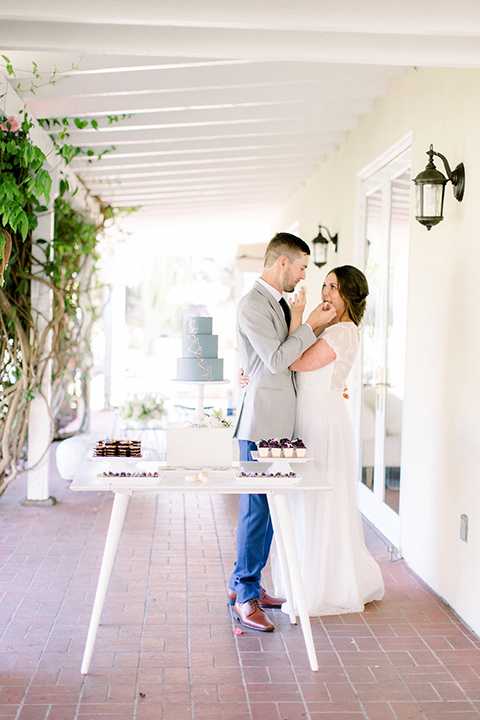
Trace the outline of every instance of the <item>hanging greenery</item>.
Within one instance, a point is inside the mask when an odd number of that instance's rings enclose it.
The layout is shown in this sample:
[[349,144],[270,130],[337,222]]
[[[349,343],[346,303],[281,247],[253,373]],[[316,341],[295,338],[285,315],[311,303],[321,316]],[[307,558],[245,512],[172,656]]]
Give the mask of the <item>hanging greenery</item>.
[[[81,417],[77,429],[81,430],[87,420],[89,370],[91,366],[90,338],[92,325],[99,314],[102,292],[96,273],[98,257],[97,245],[101,227],[95,225],[78,212],[74,211],[66,200],[60,198],[55,201],[55,234],[51,243],[33,239],[30,228],[25,239],[18,233],[9,228],[12,244],[11,258],[5,269],[3,285],[0,289],[0,352],[2,360],[0,367],[0,433],[2,445],[0,464],[0,494],[14,478],[19,469],[25,469],[25,452],[30,402],[40,393],[44,373],[51,367],[52,377],[52,398],[49,407],[51,422],[51,439],[62,437],[66,426],[80,413]],[[36,282],[41,282],[51,291],[53,308],[52,318],[43,331],[39,330],[31,305],[32,251],[35,245],[41,245],[45,260],[37,263]]]
[[86,428],[88,420],[89,381],[92,359],[90,338],[93,324],[100,316],[103,300],[103,287],[98,277],[98,242],[107,212],[98,226],[88,220],[80,213],[73,210],[68,202],[59,197],[55,202],[55,229],[51,259],[46,265],[46,273],[51,276],[53,285],[61,292],[62,302],[55,293],[53,315],[59,322],[52,339],[54,348],[52,382],[52,410],[55,426],[55,438],[67,437],[69,424],[76,419],[76,431]]
[[[53,241],[48,242],[35,237],[39,217],[48,209],[52,187],[52,178],[47,156],[31,141],[30,132],[33,124],[24,112],[22,118],[2,117],[0,112],[0,437],[1,445],[0,468],[0,495],[25,465],[29,409],[31,401],[40,394],[45,372],[52,372],[52,401],[47,404],[51,421],[51,440],[61,435],[76,414],[82,413],[81,427],[85,423],[88,404],[88,372],[91,366],[90,343],[91,327],[99,312],[101,290],[97,276],[98,242],[105,220],[114,216],[114,209],[102,207],[101,220],[96,224],[72,208],[68,199],[69,187],[64,176],[60,182],[60,196],[55,202],[55,229]],[[43,284],[52,294],[53,314],[41,331],[31,302],[32,280]],[[63,133],[54,140],[53,153],[68,163],[78,153],[67,141],[68,120],[62,120]],[[35,278],[32,274],[33,261],[36,267]],[[14,74],[10,64],[6,71]]]

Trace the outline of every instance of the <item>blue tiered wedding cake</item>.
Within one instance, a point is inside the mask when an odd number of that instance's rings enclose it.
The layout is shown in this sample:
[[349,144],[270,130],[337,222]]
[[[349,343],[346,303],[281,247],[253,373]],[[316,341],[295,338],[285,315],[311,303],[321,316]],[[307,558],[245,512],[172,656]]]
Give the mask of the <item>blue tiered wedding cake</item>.
[[182,424],[170,424],[167,429],[167,464],[171,466],[191,468],[212,467],[227,467],[231,465],[233,449],[232,439],[233,427],[211,426],[206,421],[203,405],[203,386],[210,382],[223,382],[223,359],[218,359],[218,336],[212,334],[212,317],[201,317],[189,317],[187,321],[187,333],[182,336],[182,357],[177,359],[177,381],[196,384],[198,389],[200,402],[197,408],[198,417],[194,423],[187,427]]
[[200,382],[223,381],[223,359],[218,359],[218,336],[212,334],[212,317],[189,317],[187,323],[187,334],[182,336],[182,358],[177,358],[177,379],[186,382]]

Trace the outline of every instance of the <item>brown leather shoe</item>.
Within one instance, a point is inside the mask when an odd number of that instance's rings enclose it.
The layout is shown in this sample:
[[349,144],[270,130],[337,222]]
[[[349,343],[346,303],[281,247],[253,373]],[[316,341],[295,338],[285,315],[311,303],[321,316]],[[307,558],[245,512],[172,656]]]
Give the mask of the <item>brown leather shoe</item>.
[[237,602],[234,605],[234,611],[238,618],[241,624],[248,628],[260,631],[269,632],[273,631],[274,627],[271,623],[269,619],[260,606],[259,598],[255,598],[242,604]]
[[[265,608],[280,608],[285,601],[285,599],[276,597],[268,594],[265,589],[261,587],[260,600],[260,605]],[[227,603],[230,605],[234,605],[236,601],[236,592],[227,587]]]

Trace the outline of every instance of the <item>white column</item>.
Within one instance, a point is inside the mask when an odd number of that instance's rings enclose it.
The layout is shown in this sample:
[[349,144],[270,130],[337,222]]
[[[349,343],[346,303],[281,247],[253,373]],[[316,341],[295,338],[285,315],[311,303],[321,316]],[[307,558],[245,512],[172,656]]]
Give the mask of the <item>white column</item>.
[[[45,338],[40,364],[43,372],[40,387],[30,405],[28,435],[28,453],[27,464],[30,469],[28,473],[27,497],[23,504],[55,504],[56,500],[50,496],[49,482],[50,472],[50,455],[49,450],[53,433],[53,426],[49,411],[51,400],[52,363],[50,357],[52,346],[52,333],[46,329],[53,316],[53,294],[51,289],[41,281],[31,280],[31,300],[32,316],[37,329],[37,339]],[[52,198],[47,212],[38,217],[38,225],[34,233],[34,238],[40,238],[50,241],[54,235],[54,214]],[[34,242],[32,248],[32,275],[41,278],[44,272],[42,264],[45,260],[44,245],[39,245]]]
[[128,260],[120,246],[112,255],[105,274],[105,280],[110,298],[104,309],[105,357],[105,402],[107,406],[116,406],[124,401],[125,394],[126,364],[126,357],[128,346],[128,336],[126,322],[126,268]]

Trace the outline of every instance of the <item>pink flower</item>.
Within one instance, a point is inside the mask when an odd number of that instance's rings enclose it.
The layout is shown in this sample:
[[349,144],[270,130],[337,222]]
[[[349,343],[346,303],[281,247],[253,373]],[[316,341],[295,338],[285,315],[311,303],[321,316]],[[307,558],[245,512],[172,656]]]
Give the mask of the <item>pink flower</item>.
[[237,627],[234,631],[234,634],[239,635],[244,634],[244,632],[241,628]]
[[[0,124],[0,128],[5,132],[9,131],[9,130],[13,132],[17,131],[19,128],[19,124],[16,120],[14,116],[10,116],[7,120],[7,122]],[[10,129],[7,125],[7,123],[10,125]]]

